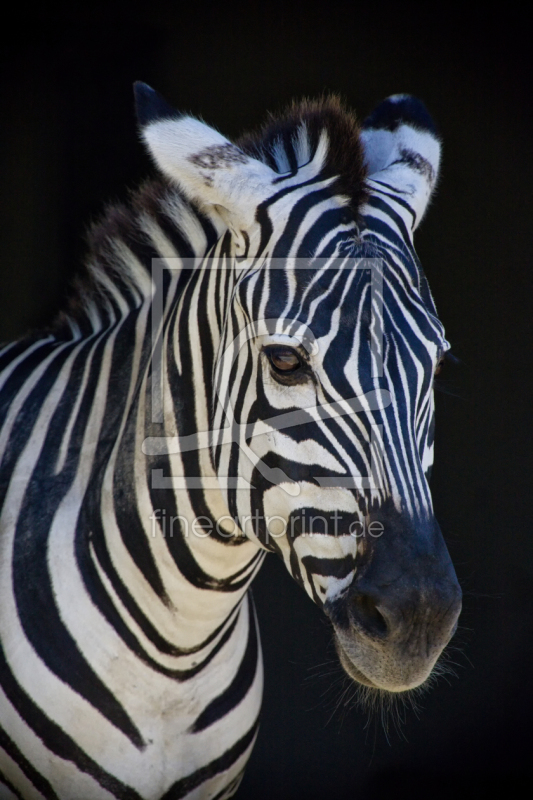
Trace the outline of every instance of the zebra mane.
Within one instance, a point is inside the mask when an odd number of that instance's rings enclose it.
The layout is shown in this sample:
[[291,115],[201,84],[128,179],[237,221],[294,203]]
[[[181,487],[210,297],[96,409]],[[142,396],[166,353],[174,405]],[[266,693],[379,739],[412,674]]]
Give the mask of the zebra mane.
[[[186,199],[182,192],[162,176],[147,182],[131,194],[128,202],[109,206],[100,220],[90,228],[87,237],[88,255],[74,276],[69,293],[62,309],[46,330],[58,337],[87,334],[124,313],[119,306],[137,307],[151,292],[150,268],[153,258],[201,258],[226,228],[218,216]],[[348,198],[348,204],[355,217],[367,198],[366,173],[359,125],[354,115],[345,108],[337,96],[332,95],[312,101],[306,99],[294,103],[279,115],[270,115],[263,127],[256,132],[244,135],[235,143],[247,154],[262,161],[279,173],[293,172],[313,159],[324,133],[328,136],[324,159],[319,172],[325,177],[336,177],[332,190]]]
[[116,306],[125,302],[129,308],[136,308],[152,293],[151,267],[153,259],[195,259],[203,256],[225,228],[213,213],[213,219],[186,199],[178,187],[172,185],[162,176],[144,183],[130,194],[128,201],[109,205],[101,218],[90,227],[86,235],[87,255],[74,275],[63,307],[46,330],[58,336],[89,332],[122,314]]
[[258,131],[243,135],[236,143],[245,153],[262,161],[279,173],[294,172],[314,157],[321,135],[326,132],[328,140],[327,153],[321,171],[324,176],[338,177],[333,186],[336,193],[345,195],[351,200],[349,204],[355,217],[367,199],[368,193],[365,181],[367,176],[363,147],[360,136],[361,129],[354,113],[348,110],[337,95],[328,95],[315,100],[306,99],[295,101],[279,115],[270,114],[265,124]]

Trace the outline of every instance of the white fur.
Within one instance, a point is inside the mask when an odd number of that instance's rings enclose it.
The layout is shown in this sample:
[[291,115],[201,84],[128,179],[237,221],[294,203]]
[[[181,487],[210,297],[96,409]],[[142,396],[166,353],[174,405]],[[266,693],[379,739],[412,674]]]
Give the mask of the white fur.
[[218,132],[196,119],[189,117],[182,117],[158,121],[150,124],[143,130],[142,135],[152,157],[159,169],[182,189],[187,196],[197,201],[203,206],[218,206],[225,210],[224,219],[230,227],[236,230],[247,230],[254,224],[256,206],[271,193],[271,183],[278,175],[265,164],[247,156]]
[[[440,162],[441,147],[438,139],[428,131],[422,131],[409,124],[402,124],[393,132],[383,129],[367,129],[362,131],[361,136],[365,152],[365,160],[371,180],[376,180],[389,184],[399,195],[405,195],[405,199],[413,210],[416,216],[413,226],[413,231],[422,219],[438,177]],[[404,151],[420,156],[431,167],[425,172],[416,169],[405,160]]]

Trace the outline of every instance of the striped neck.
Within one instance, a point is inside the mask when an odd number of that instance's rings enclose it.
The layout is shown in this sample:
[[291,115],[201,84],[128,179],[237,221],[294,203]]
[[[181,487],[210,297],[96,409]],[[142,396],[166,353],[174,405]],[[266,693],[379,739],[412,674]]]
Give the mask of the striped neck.
[[[208,448],[179,446],[190,436],[209,429],[212,400],[212,375],[219,334],[218,325],[232,289],[232,272],[210,270],[208,261],[192,270],[176,269],[169,259],[169,272],[161,286],[162,298],[147,299],[134,315],[128,315],[106,336],[115,341],[115,362],[121,362],[129,384],[120,412],[112,422],[116,434],[103,463],[94,468],[84,507],[89,535],[85,555],[100,578],[100,590],[106,593],[127,626],[150,639],[158,650],[187,651],[206,641],[227,619],[244,594],[261,561],[257,546],[246,539],[227,537],[229,513],[219,488]],[[147,437],[160,443],[160,455],[145,455]],[[127,385],[115,372],[117,385]],[[162,394],[153,390],[156,383]]]

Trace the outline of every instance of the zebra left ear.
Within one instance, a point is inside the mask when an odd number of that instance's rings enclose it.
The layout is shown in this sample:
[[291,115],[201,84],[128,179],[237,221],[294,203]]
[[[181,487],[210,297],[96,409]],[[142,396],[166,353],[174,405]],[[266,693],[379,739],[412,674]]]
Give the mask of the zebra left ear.
[[271,183],[277,176],[268,166],[247,155],[218,132],[195,118],[179,114],[171,108],[161,96],[145,84],[139,82],[134,85],[137,112],[142,137],[156,165],[168,178],[177,183],[187,196],[203,206],[218,206],[227,225],[241,231],[250,228],[255,221],[255,210],[259,202],[267,197]]
[[394,95],[382,102],[364,123],[361,138],[364,146],[369,178],[386,184],[400,194],[414,212],[413,230],[417,227],[425,211],[438,178],[441,147],[434,124],[424,105],[414,97],[407,95]]

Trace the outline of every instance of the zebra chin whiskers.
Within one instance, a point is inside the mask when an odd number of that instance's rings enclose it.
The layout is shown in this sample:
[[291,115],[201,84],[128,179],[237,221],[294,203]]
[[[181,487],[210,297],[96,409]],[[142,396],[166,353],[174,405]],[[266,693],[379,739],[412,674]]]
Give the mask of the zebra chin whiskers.
[[390,738],[391,728],[401,738],[407,741],[403,728],[406,723],[406,715],[409,710],[413,710],[417,717],[420,709],[416,698],[416,689],[402,695],[388,692],[384,690],[359,685],[355,690],[353,699],[354,707],[366,714],[365,729],[369,731],[373,727],[377,730],[381,728],[389,745],[391,744]]
[[[311,710],[322,707],[328,715],[325,725],[329,725],[338,719],[340,731],[346,718],[357,705],[356,696],[360,688],[346,672],[340,663],[332,636],[330,637],[327,647],[328,658],[319,664],[308,667],[305,682],[309,687],[317,687],[318,693],[318,701],[312,706]],[[331,634],[331,624],[326,618],[321,621]]]
[[330,724],[337,719],[340,731],[347,716],[356,710],[366,715],[365,729],[369,730],[374,726],[382,729],[388,741],[391,729],[401,738],[405,738],[403,729],[407,722],[407,716],[411,712],[419,719],[422,709],[421,698],[434,686],[440,676],[448,672],[445,668],[441,668],[436,676],[432,674],[422,686],[400,693],[363,685],[355,681],[345,672],[337,658],[333,658],[314,668],[308,668],[316,673],[308,676],[306,680],[311,683],[327,680],[327,685],[320,695],[320,700],[317,706],[323,704],[329,714],[326,724]]
[[423,712],[423,699],[430,691],[434,690],[440,680],[444,680],[449,684],[448,677],[457,678],[457,673],[454,667],[459,666],[452,658],[451,652],[457,651],[461,652],[461,648],[449,645],[443,652],[425,682],[419,686],[400,693],[367,686],[360,684],[355,684],[352,699],[351,708],[357,708],[368,716],[364,727],[368,729],[375,724],[381,728],[390,744],[389,736],[392,729],[401,738],[407,741],[404,730],[411,712],[418,720]]
[[[353,682],[341,667],[338,658],[334,656],[326,661],[308,668],[308,674],[304,680],[308,687],[323,684],[318,688],[319,693],[317,702],[310,708],[313,710],[322,706],[328,715],[326,725],[330,724],[338,714],[341,714],[341,726],[346,712],[352,708],[353,693],[355,689]],[[321,686],[325,683],[325,687]]]

